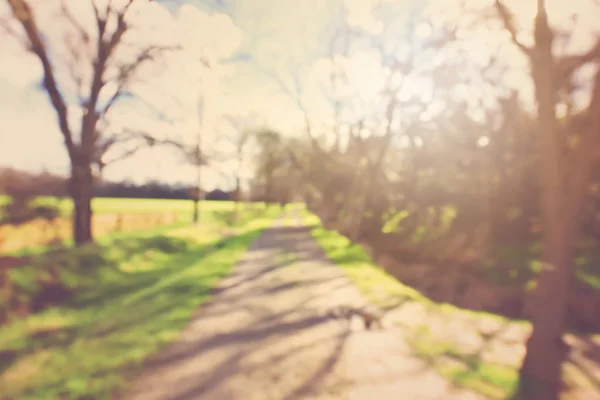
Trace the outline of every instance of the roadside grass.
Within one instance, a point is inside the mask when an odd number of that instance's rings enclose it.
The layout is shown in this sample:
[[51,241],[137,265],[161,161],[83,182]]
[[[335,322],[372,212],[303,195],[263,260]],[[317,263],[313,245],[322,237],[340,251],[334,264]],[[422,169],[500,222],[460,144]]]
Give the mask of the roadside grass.
[[71,279],[77,288],[76,294],[67,302],[20,320],[16,320],[0,328],[0,393],[8,399],[109,399],[116,398],[129,378],[142,366],[145,359],[173,340],[190,319],[197,307],[209,297],[210,290],[220,279],[229,274],[233,266],[249,245],[270,223],[279,211],[258,209],[244,214],[238,223],[232,226],[234,234],[223,237],[221,229],[225,225],[217,220],[212,226],[190,226],[166,229],[159,234],[130,234],[102,239],[97,245],[71,250],[68,256],[79,264],[89,264],[72,274]]
[[[500,331],[510,320],[488,313],[463,310],[448,304],[435,303],[416,290],[403,284],[373,263],[370,257],[359,244],[354,244],[346,237],[334,231],[325,229],[321,224],[317,216],[305,210],[302,214],[304,223],[311,228],[312,235],[332,262],[341,268],[361,292],[367,301],[383,308],[392,308],[396,311],[401,311],[402,319],[396,322],[405,327],[406,340],[413,351],[441,374],[458,386],[469,388],[478,392],[490,399],[506,399],[514,389],[518,381],[517,366],[492,363],[481,359],[482,354],[470,346],[468,350],[455,341],[452,334],[446,335],[445,324],[454,319],[464,321],[481,320]],[[430,324],[438,326],[438,329],[430,329]],[[480,336],[474,341],[483,342]]]

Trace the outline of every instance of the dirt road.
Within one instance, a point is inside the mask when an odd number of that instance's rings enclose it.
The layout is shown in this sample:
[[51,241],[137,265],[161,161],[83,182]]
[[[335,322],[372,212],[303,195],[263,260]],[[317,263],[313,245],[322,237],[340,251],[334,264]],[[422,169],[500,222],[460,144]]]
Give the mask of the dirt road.
[[132,385],[126,398],[132,400],[293,400],[297,399],[374,400],[474,400],[482,397],[453,387],[418,359],[410,354],[400,329],[387,327],[379,331],[365,331],[360,321],[331,318],[330,311],[340,305],[363,305],[360,294],[340,270],[326,260],[306,228],[284,226],[284,219],[280,219],[260,237],[239,263],[232,275],[223,282],[212,300],[203,306],[178,341],[148,363],[144,372]]

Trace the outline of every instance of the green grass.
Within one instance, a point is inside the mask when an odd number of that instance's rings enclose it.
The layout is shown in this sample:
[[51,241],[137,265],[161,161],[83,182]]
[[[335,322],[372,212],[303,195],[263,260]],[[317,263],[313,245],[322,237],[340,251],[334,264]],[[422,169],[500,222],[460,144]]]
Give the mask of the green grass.
[[[78,289],[77,294],[67,303],[0,327],[0,392],[8,398],[31,399],[110,399],[116,396],[130,377],[138,370],[146,358],[174,339],[179,331],[185,326],[198,306],[208,298],[211,288],[226,275],[251,243],[279,212],[275,210],[245,212],[236,227],[236,235],[223,238],[222,231],[224,224],[216,222],[209,228],[187,226],[163,231],[160,235],[142,234],[129,234],[116,238],[103,238],[97,246],[89,246],[72,251],[69,256],[79,264],[89,262],[94,264],[71,273],[70,279]],[[32,280],[22,276],[21,285],[31,284]]]
[[514,367],[482,361],[480,354],[461,351],[458,346],[431,333],[427,325],[420,325],[406,336],[407,342],[415,354],[427,362],[431,366],[454,383],[462,387],[469,388],[483,395],[489,399],[506,399],[509,394],[513,392],[518,381],[518,372]]
[[303,211],[303,222],[307,225],[312,227],[311,233],[330,260],[341,268],[358,287],[369,302],[384,306],[398,303],[398,301],[417,301],[427,304],[434,304],[417,291],[399,282],[380,268],[374,265],[371,259],[362,246],[353,243],[346,237],[334,231],[328,230],[321,226],[318,218],[307,211]]
[[[399,322],[403,327],[407,342],[415,354],[456,385],[474,390],[487,398],[500,400],[509,397],[518,383],[518,370],[521,359],[508,361],[504,356],[497,358],[493,353],[487,353],[490,357],[483,357],[484,353],[496,345],[502,345],[500,352],[504,354],[518,354],[519,345],[514,343],[514,338],[504,341],[500,338],[504,329],[509,328],[513,333],[520,332],[527,336],[531,324],[524,320],[511,320],[494,314],[465,310],[449,304],[434,302],[417,291],[405,285],[375,265],[363,247],[336,232],[322,228],[318,217],[305,210],[303,216],[304,223],[312,227],[311,232],[330,260],[340,267],[360,290],[367,301],[383,307],[398,307],[402,317]],[[594,278],[600,254],[589,250],[578,259],[579,278],[591,287],[600,288],[600,281]],[[589,388],[598,386],[581,367],[568,363],[563,366],[564,381],[572,388]],[[536,254],[540,250],[531,248],[521,252],[504,253],[505,261],[512,265],[532,261],[528,254]],[[589,339],[600,342],[600,335],[592,335]],[[479,346],[477,340],[469,342],[474,338],[481,339]]]
[[[353,243],[346,237],[334,231],[328,230],[322,227],[318,218],[307,211],[303,211],[303,220],[305,224],[312,227],[311,232],[330,260],[342,269],[361,292],[367,301],[385,308],[400,305],[404,307],[416,306],[427,316],[449,320],[456,318],[488,318],[502,323],[509,322],[501,317],[488,313],[463,310],[448,304],[435,303],[416,290],[403,284],[374,264],[362,246]],[[457,385],[472,389],[491,399],[505,399],[516,385],[518,376],[516,368],[484,362],[471,354],[462,353],[451,339],[437,336],[429,332],[427,324],[418,319],[413,324],[410,320],[401,321],[407,332],[407,341],[415,353],[426,361],[441,374]]]

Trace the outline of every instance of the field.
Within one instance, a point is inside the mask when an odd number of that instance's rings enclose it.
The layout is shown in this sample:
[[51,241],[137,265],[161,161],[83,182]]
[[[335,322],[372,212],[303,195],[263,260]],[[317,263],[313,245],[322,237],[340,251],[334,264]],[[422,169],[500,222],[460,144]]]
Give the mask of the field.
[[[94,198],[92,205],[94,213],[93,228],[94,234],[99,237],[109,234],[120,232],[128,232],[191,221],[193,210],[193,203],[187,200],[138,199],[117,198]],[[19,226],[5,225],[0,227],[0,253],[12,253],[45,245],[57,241],[68,241],[71,236],[71,226],[70,215],[73,207],[70,199],[58,199],[50,197],[42,197],[37,200],[39,204],[57,205],[63,216],[52,221],[36,220]],[[211,218],[216,213],[232,211],[234,203],[228,202],[215,202],[205,201],[200,204],[201,218]],[[8,198],[0,196],[0,204],[7,202]]]
[[[100,214],[128,213],[151,212],[160,212],[167,211],[192,213],[192,201],[188,200],[154,199],[114,198],[94,198],[92,202],[92,207],[94,212]],[[72,208],[72,203],[70,199],[66,198],[61,199],[42,196],[37,201],[41,204],[49,204],[58,206],[65,215],[70,215]],[[213,210],[221,208],[226,209],[231,207],[230,202],[202,202],[207,205],[208,209]],[[7,203],[10,199],[6,196],[0,196],[0,205]]]

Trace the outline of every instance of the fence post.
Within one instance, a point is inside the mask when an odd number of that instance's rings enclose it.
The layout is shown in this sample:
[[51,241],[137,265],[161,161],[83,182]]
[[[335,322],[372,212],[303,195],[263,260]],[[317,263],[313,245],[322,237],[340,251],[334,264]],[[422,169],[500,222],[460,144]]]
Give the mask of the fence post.
[[122,232],[123,226],[123,217],[122,213],[118,213],[117,216],[115,230],[118,232]]

